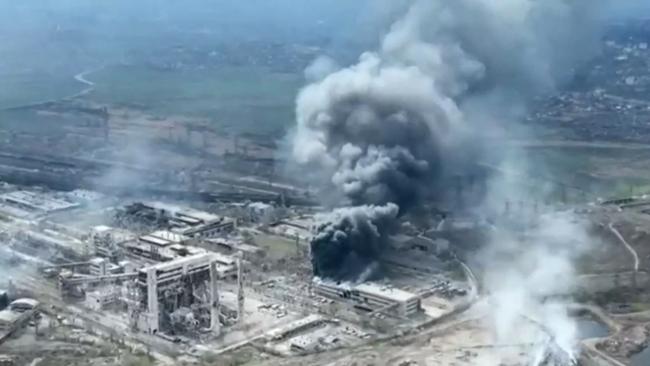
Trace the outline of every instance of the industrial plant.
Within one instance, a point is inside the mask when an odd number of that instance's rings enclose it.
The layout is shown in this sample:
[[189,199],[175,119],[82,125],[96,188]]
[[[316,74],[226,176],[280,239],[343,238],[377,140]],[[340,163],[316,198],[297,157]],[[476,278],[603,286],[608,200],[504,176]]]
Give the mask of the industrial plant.
[[650,25],[648,6],[582,1],[313,0],[307,5],[288,0],[167,3],[118,1],[89,3],[0,4],[0,252],[0,366],[303,366],[650,366],[650,157],[648,153]]

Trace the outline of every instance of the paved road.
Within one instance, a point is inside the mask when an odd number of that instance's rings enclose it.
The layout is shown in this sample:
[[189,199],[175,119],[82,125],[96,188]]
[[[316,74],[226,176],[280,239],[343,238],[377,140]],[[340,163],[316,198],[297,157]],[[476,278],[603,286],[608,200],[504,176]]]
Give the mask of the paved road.
[[634,260],[634,267],[633,267],[635,272],[638,272],[640,263],[638,255],[634,248],[628,243],[622,235],[614,226],[612,222],[610,222],[608,226],[611,232],[613,233],[632,255]]

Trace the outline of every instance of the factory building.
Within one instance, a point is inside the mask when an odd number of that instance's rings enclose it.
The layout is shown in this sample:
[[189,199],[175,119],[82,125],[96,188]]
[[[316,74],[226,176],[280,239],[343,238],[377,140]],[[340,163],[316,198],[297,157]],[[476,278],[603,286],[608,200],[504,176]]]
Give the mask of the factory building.
[[313,280],[313,291],[317,295],[336,300],[346,302],[358,309],[369,312],[379,311],[386,312],[405,317],[410,316],[420,311],[421,298],[418,295],[399,289],[370,282],[359,284],[339,283],[317,279]]
[[72,209],[80,206],[80,204],[57,198],[51,195],[44,193],[22,190],[1,194],[0,197],[0,207],[2,211],[16,217],[26,218],[29,217],[36,217],[55,212]]
[[292,239],[297,239],[304,242],[308,242],[312,238],[317,226],[315,219],[311,216],[306,216],[279,221],[269,226],[267,230],[271,233],[277,235]]
[[120,298],[120,291],[119,287],[115,286],[111,286],[92,291],[86,292],[85,304],[89,308],[93,310],[98,311],[102,310],[118,302]]
[[39,306],[39,302],[33,299],[26,298],[22,298],[14,301],[10,304],[8,309],[0,311],[0,342],[10,335],[19,328],[25,325],[34,316],[37,311]]
[[113,274],[121,273],[123,269],[118,265],[110,262],[105,258],[93,258],[89,260],[89,274],[93,276],[103,276]]
[[217,285],[217,264],[214,257],[209,254],[200,254],[193,256],[181,258],[165,263],[161,263],[141,269],[138,274],[137,283],[143,296],[140,303],[140,311],[136,312],[138,327],[142,330],[152,333],[157,333],[160,329],[161,321],[165,312],[170,313],[179,309],[170,307],[170,303],[175,307],[194,302],[197,296],[194,284],[209,283],[209,298],[207,304],[203,304],[208,308],[210,319],[210,329],[217,334],[220,332],[219,313],[219,303]]
[[235,224],[235,220],[228,218],[222,217],[206,222],[203,222],[196,225],[180,231],[185,235],[195,238],[210,238],[217,237],[223,234],[228,233],[234,230],[236,226]]
[[180,234],[165,230],[159,230],[149,234],[141,236],[138,239],[139,242],[143,244],[147,244],[155,246],[162,248],[174,244],[184,244],[189,238],[181,234]]
[[236,228],[236,223],[234,219],[188,208],[184,208],[159,202],[153,202],[149,203],[136,203],[125,208],[123,215],[125,215],[132,220],[136,220],[143,221],[150,224],[162,223],[170,228],[171,232],[194,238],[209,238],[216,237],[229,232]]
[[122,245],[128,255],[133,258],[141,260],[157,262],[167,262],[179,257],[184,257],[206,253],[206,250],[196,247],[185,245],[189,240],[189,237],[174,232],[163,230],[159,230],[149,234],[141,236],[135,241],[131,241],[127,242]]
[[106,258],[115,261],[121,256],[121,250],[119,245],[135,238],[132,233],[122,230],[103,225],[92,227],[90,234],[90,242],[91,250],[98,256]]
[[312,314],[306,317],[287,324],[276,329],[270,331],[265,335],[266,341],[281,341],[292,337],[299,333],[314,329],[315,328],[323,326],[329,322],[323,316]]

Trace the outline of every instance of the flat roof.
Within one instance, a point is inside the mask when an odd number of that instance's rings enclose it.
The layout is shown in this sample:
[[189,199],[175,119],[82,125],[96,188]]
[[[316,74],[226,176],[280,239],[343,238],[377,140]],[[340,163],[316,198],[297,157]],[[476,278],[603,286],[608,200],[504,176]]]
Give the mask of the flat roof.
[[157,209],[160,209],[168,211],[176,215],[186,216],[187,217],[201,220],[206,222],[215,220],[221,217],[207,212],[194,209],[187,207],[183,207],[157,201],[153,202],[142,202],[147,206]]
[[265,335],[269,338],[277,338],[281,337],[295,329],[298,329],[302,327],[307,326],[313,323],[324,321],[326,320],[323,316],[316,314],[310,314],[310,315],[281,326],[277,328],[271,330]]
[[23,304],[28,305],[32,307],[35,307],[39,305],[39,301],[29,298],[19,298],[10,303],[10,306],[19,305]]
[[144,235],[140,237],[139,236],[139,240],[145,242],[159,246],[166,246],[172,244],[172,242],[171,241],[154,236],[150,235]]
[[185,236],[171,231],[165,230],[159,230],[149,234],[151,236],[170,241],[176,243],[180,243],[188,239],[189,238]]
[[354,289],[368,294],[377,296],[400,302],[406,302],[418,298],[418,295],[396,288],[375,283],[370,282],[354,285]]
[[373,282],[367,282],[359,284],[355,284],[347,282],[337,284],[336,282],[314,278],[313,282],[317,285],[320,284],[330,287],[348,291],[359,291],[359,292],[397,302],[407,302],[418,298],[420,297],[416,294],[390,286],[380,284]]
[[70,202],[50,196],[46,193],[35,192],[20,190],[22,191],[14,191],[0,195],[0,199],[10,203],[15,203],[29,207],[30,209],[47,212],[65,209],[80,206],[79,203]]
[[176,243],[180,243],[188,239],[186,236],[166,230],[159,230],[146,235],[144,235],[139,237],[139,240],[156,245],[161,247],[170,245]]
[[310,230],[314,225],[319,222],[312,216],[300,216],[298,217],[293,217],[281,220],[278,224],[283,224],[295,227],[306,230]]
[[200,263],[204,261],[208,263],[213,259],[212,254],[214,253],[204,253],[200,254],[184,257],[177,258],[171,261],[155,264],[149,267],[143,268],[139,271],[144,272],[151,268],[157,270],[165,270],[183,265],[183,264]]
[[173,244],[166,248],[167,249],[174,252],[179,253],[183,251],[185,251],[189,255],[193,255],[207,253],[207,250],[204,249],[199,247],[182,245],[183,244]]
[[187,215],[183,213],[176,213],[176,219],[186,224],[193,225],[198,225],[200,224],[204,221],[200,219],[192,216]]

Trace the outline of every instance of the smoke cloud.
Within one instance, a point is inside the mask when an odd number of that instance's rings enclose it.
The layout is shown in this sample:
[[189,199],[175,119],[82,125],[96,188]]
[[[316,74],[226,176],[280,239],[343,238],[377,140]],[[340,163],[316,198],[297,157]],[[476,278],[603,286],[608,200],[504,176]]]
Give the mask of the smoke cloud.
[[386,245],[387,235],[392,230],[398,213],[398,207],[392,203],[384,206],[368,205],[337,209],[325,218],[325,223],[320,226],[311,246],[314,275],[319,277],[337,279],[357,278],[368,268],[374,264],[378,255]]
[[[516,344],[520,342],[527,342],[538,345],[529,351],[529,364],[537,366],[548,356],[564,361],[557,365],[569,365],[570,361],[578,359],[578,335],[576,323],[572,318],[565,303],[554,296],[559,295],[570,294],[575,285],[576,273],[573,263],[594,243],[588,236],[586,228],[588,224],[570,212],[555,212],[541,215],[533,221],[525,237],[505,230],[495,230],[489,244],[477,255],[475,261],[480,263],[484,268],[481,275],[488,298],[487,320],[489,328],[493,330],[496,344]],[[539,331],[534,327],[522,327],[522,322],[534,322],[543,331]],[[497,365],[502,360],[495,360]]]
[[599,38],[595,20],[598,8],[591,2],[578,0],[570,2],[559,0],[544,1],[514,0],[499,2],[484,0],[461,0],[457,1],[414,1],[402,18],[393,24],[377,51],[364,53],[357,64],[336,71],[323,78],[321,72],[328,62],[319,60],[307,70],[314,82],[303,89],[297,99],[297,125],[292,137],[292,160],[321,173],[315,180],[335,188],[349,204],[382,204],[394,201],[403,213],[424,197],[445,196],[444,177],[469,169],[478,157],[490,153],[483,143],[485,134],[505,119],[512,119],[523,112],[528,97],[553,89],[572,72],[572,68],[593,55]]
[[[377,260],[399,217],[431,198],[445,197],[449,192],[448,178],[454,175],[470,174],[476,163],[493,156],[507,168],[515,159],[495,153],[485,137],[504,130],[524,114],[531,98],[554,90],[571,76],[575,68],[596,55],[601,37],[600,12],[609,5],[609,1],[523,0],[414,0],[383,38],[377,51],[364,53],[356,64],[316,78],[298,94],[296,110],[297,124],[291,136],[293,160],[310,172],[317,172],[315,183],[340,194],[333,204],[352,206],[334,212],[327,223],[321,226],[312,244],[312,260],[315,276],[353,279]],[[507,232],[496,236],[477,260],[486,268],[484,282],[490,297],[490,317],[497,339],[503,341],[526,338],[543,346],[531,354],[531,364],[540,364],[549,352],[572,360],[575,356],[575,327],[564,305],[544,300],[546,296],[564,292],[574,276],[572,259],[581,252],[574,242],[587,243],[584,226],[561,214],[552,218],[536,218],[531,242],[522,247],[521,237]],[[500,181],[498,187],[491,187],[477,207],[491,214],[503,208],[503,197],[525,197],[516,181]],[[545,325],[543,334],[517,334],[523,316]]]
[[[484,146],[484,135],[495,126],[514,118],[524,110],[527,98],[553,89],[582,61],[593,56],[599,38],[596,19],[598,7],[590,1],[470,0],[447,1],[437,0],[417,0],[411,2],[403,16],[393,24],[377,51],[364,53],[356,64],[338,70],[324,77],[313,70],[323,71],[326,61],[320,60],[307,71],[315,81],[299,93],[296,106],[297,126],[292,135],[292,160],[316,175],[316,184],[327,182],[326,187],[339,193],[335,203],[351,205],[397,205],[400,215],[421,204],[425,199],[444,197],[448,192],[446,178],[470,170],[479,158],[490,155],[491,150]],[[339,250],[324,251],[325,240],[336,236],[324,235],[315,242],[314,256],[327,252],[329,257]],[[356,221],[338,214],[342,221],[332,227],[347,226],[343,221]],[[337,265],[345,266],[347,256],[342,253]],[[375,248],[369,248],[368,253],[376,253]],[[328,257],[327,262],[337,262]]]
[[325,56],[319,56],[304,70],[305,78],[308,82],[317,82],[323,79],[327,76],[333,73],[340,68],[340,67],[335,60],[329,57]]

